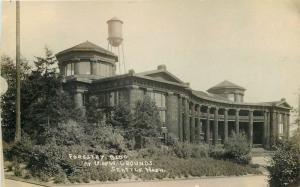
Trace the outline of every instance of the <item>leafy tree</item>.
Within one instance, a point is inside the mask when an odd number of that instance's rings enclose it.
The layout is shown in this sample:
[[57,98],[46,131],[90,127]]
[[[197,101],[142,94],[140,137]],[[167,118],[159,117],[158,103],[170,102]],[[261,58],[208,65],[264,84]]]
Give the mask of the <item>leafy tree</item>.
[[275,150],[274,154],[272,156],[271,163],[268,169],[270,173],[269,178],[269,183],[271,187],[284,187],[296,182],[297,178],[299,175],[300,165],[300,161],[299,156],[300,152],[299,149],[290,142],[285,140],[281,140],[277,142],[275,146],[274,145]]
[[132,125],[133,116],[131,111],[127,103],[123,101],[120,101],[120,103],[114,107],[112,111],[111,112],[111,117],[108,121],[112,126],[112,127],[120,132],[125,139],[127,143],[128,148],[132,148],[131,142],[132,140],[132,131],[133,129],[131,125]]
[[143,100],[139,100],[136,104],[136,105],[133,116],[132,124],[129,128],[132,132],[133,137],[135,137],[136,144],[135,148],[140,148],[144,147],[145,143],[145,140],[151,138],[149,139],[157,140],[161,132],[161,123],[159,115],[159,112],[155,104],[151,99],[151,98],[146,96]]
[[[1,65],[1,76],[4,77],[7,81],[8,85],[8,89],[6,93],[5,94],[1,96],[1,109],[3,133],[3,137],[6,142],[8,142],[13,139],[15,133],[16,115],[16,104],[15,106],[16,98],[16,66],[12,59],[10,57],[6,56],[2,56],[0,61]],[[21,104],[25,102],[27,98],[23,95],[22,94],[26,92],[27,91],[24,87],[25,82],[30,73],[31,68],[28,64],[28,61],[25,59],[21,59],[20,66],[21,89],[21,100]]]
[[110,122],[111,122],[114,127],[119,128],[117,127],[125,129],[129,128],[133,117],[130,109],[127,103],[123,101],[121,101],[118,105],[113,108],[112,113],[112,117]]
[[60,123],[54,126],[46,126],[39,143],[44,145],[45,144],[50,144],[58,146],[69,146],[80,145],[85,146],[85,143],[87,136],[85,136],[84,131],[82,124],[75,122],[77,121],[70,120],[69,121]]

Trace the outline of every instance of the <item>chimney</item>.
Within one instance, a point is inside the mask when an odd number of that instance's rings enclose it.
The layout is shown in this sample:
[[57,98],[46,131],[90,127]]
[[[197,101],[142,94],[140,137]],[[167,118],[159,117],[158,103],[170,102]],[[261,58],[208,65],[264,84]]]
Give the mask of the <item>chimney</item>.
[[162,70],[166,71],[167,70],[166,65],[162,64],[163,65],[159,65],[157,68],[157,70]]

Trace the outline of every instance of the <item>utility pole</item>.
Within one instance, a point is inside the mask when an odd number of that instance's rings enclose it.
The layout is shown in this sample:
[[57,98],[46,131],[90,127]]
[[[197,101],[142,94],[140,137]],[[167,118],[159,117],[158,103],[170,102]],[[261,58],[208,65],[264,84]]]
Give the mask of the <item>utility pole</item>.
[[298,114],[298,128],[300,128],[300,88],[299,86],[298,100],[298,112],[297,110]]
[[21,138],[21,120],[20,101],[21,103],[20,94],[20,1],[18,0],[16,0],[16,87],[17,91],[16,98],[16,122],[15,139],[15,143],[20,142]]

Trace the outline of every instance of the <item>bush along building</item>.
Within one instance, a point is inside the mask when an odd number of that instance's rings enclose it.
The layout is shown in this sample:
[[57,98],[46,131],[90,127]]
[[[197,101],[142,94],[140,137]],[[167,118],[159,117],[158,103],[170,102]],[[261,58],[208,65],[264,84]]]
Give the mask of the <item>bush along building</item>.
[[149,96],[156,104],[159,110],[161,119],[164,125],[165,132],[181,141],[196,143],[202,141],[211,144],[217,144],[224,143],[233,132],[238,133],[244,132],[247,136],[250,145],[260,146],[269,149],[277,138],[289,138],[289,122],[291,106],[283,99],[274,102],[252,103],[246,103],[243,98],[246,89],[228,81],[224,81],[217,85],[207,90],[207,92],[197,91],[190,88],[189,84],[184,82],[168,71],[165,65],[159,65],[156,70],[146,72],[136,73],[131,69],[127,74],[116,75],[116,63],[119,59],[115,54],[96,45],[88,41],[85,42],[60,52],[56,56],[59,62],[60,71],[64,78],[64,90],[68,92],[74,99],[76,106],[84,111],[87,104],[88,97],[93,96],[97,96],[102,107],[111,107],[116,106],[121,100],[126,101],[132,110],[138,100],[142,100],[145,96]]

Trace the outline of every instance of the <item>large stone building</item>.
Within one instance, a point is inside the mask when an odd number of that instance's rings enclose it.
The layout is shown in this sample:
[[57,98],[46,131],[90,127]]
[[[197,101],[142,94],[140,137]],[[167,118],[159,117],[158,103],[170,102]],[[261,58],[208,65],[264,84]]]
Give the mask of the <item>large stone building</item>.
[[87,98],[93,95],[98,97],[102,107],[111,107],[116,105],[122,100],[126,101],[133,109],[137,100],[141,100],[146,95],[150,96],[156,104],[160,111],[160,116],[167,133],[177,138],[181,141],[194,142],[204,141],[208,143],[215,144],[222,143],[227,140],[232,132],[240,133],[243,131],[247,134],[249,143],[267,148],[278,138],[288,138],[289,134],[289,115],[291,107],[284,99],[272,102],[254,103],[246,103],[243,98],[246,89],[228,81],[224,81],[217,85],[207,90],[207,92],[197,91],[190,88],[189,84],[184,82],[168,71],[165,65],[159,65],[156,70],[139,73],[135,73],[132,69],[126,74],[116,75],[116,64],[118,57],[111,52],[104,49],[88,41],[58,53],[56,56],[59,62],[60,71],[64,76],[64,89],[70,93],[78,107],[85,111]]

